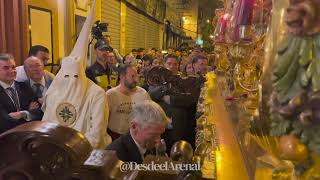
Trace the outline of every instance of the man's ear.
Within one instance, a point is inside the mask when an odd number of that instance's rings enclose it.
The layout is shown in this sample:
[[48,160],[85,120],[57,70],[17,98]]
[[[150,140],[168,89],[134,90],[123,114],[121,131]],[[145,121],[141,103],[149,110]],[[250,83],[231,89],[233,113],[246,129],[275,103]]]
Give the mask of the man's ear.
[[131,120],[129,126],[130,124],[130,128],[135,129],[137,128],[137,123],[132,121]]
[[138,129],[138,124],[135,122],[131,121],[130,124],[130,129],[132,130],[133,134],[136,134],[136,132]]

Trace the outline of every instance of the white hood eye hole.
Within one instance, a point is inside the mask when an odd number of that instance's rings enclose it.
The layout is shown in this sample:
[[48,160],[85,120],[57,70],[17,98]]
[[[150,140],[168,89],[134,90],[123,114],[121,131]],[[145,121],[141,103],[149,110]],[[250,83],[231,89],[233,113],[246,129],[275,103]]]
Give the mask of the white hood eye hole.
[[64,75],[65,78],[69,78],[69,75]]
[[78,75],[74,75],[75,79],[76,78],[80,77]]

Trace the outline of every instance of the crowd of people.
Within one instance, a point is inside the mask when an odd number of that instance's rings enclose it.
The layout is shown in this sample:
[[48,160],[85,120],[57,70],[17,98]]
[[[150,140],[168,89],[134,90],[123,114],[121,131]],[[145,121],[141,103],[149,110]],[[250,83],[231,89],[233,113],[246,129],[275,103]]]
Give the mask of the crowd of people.
[[[168,85],[154,86],[149,86],[145,80],[150,69],[157,66],[165,67],[173,74],[186,78],[203,76],[209,71],[214,70],[215,66],[210,56],[199,47],[188,49],[178,49],[168,48],[165,52],[152,48],[146,51],[142,48],[134,49],[122,57],[117,50],[110,46],[110,39],[106,38],[96,42],[94,46],[94,62],[85,69],[86,79],[100,88],[99,92],[103,89],[103,95],[88,95],[89,101],[88,108],[93,107],[95,102],[105,100],[107,105],[95,110],[96,115],[100,111],[104,111],[103,121],[96,123],[88,134],[89,128],[78,128],[76,120],[68,124],[61,124],[75,129],[83,133],[94,148],[104,148],[117,151],[118,158],[124,161],[133,161],[141,163],[146,152],[158,145],[165,142],[169,153],[171,147],[176,141],[185,140],[194,146],[194,141],[196,121],[196,107],[198,99],[187,95],[175,95],[168,93]],[[21,124],[44,119],[44,111],[43,104],[44,98],[48,92],[52,83],[56,76],[45,69],[49,56],[48,48],[40,45],[30,47],[28,58],[24,59],[23,66],[16,67],[16,60],[11,54],[0,53],[0,133],[5,132]],[[91,132],[99,129],[104,133],[111,136],[112,142],[100,139],[103,135],[93,136]],[[94,117],[90,115],[86,121],[95,121]],[[64,91],[64,89],[55,89],[55,91]],[[46,109],[50,108],[50,104],[46,104]],[[45,119],[50,119],[50,116],[45,116]],[[89,99],[93,96],[97,99]]]

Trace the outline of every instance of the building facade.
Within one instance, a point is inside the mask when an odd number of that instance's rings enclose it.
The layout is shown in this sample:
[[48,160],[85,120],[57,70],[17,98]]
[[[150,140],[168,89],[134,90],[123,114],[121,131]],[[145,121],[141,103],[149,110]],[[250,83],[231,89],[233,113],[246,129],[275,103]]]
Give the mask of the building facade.
[[[49,48],[50,52],[50,63],[55,64],[59,63],[62,57],[70,53],[78,34],[87,15],[92,1],[87,0],[0,0],[0,26],[1,30],[0,37],[0,51],[14,54],[18,60],[18,64],[21,64],[23,59],[26,58],[29,47],[36,44],[40,44]],[[147,49],[151,48],[164,49],[168,47],[176,47],[183,42],[186,37],[187,32],[183,29],[182,15],[178,13],[175,8],[170,6],[166,1],[160,0],[96,0],[96,19],[104,23],[108,23],[108,32],[105,33],[111,36],[111,45],[118,50],[123,56],[135,48],[143,48]]]

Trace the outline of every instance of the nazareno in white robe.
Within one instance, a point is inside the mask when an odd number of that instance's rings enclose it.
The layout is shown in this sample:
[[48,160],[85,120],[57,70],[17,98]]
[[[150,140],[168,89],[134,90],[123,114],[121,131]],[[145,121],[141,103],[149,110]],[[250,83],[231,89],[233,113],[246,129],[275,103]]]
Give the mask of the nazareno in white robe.
[[85,70],[87,58],[87,47],[88,47],[90,31],[94,20],[94,11],[95,1],[83,26],[75,46],[70,55],[62,59],[61,68],[49,88],[44,98],[44,102],[42,108],[44,112],[43,121],[47,121],[52,122],[75,129],[83,133],[90,143],[95,148],[105,148],[107,144],[111,143],[111,139],[106,131],[108,123],[108,108],[105,91],[86,77]]

